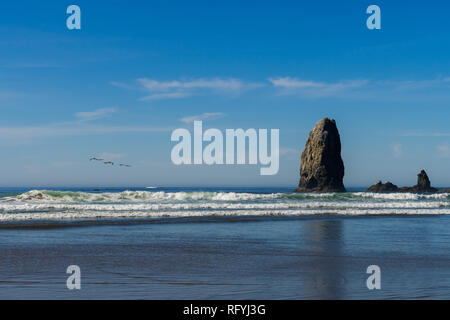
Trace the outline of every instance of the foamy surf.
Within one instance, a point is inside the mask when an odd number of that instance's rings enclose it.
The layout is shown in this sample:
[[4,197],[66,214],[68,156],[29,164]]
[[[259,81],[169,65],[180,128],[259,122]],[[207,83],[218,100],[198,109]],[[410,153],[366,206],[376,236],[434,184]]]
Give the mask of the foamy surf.
[[3,202],[7,201],[24,202],[100,202],[149,202],[172,201],[242,201],[265,200],[306,200],[310,199],[323,200],[346,200],[350,201],[365,200],[389,200],[396,201],[419,200],[445,200],[450,201],[450,193],[425,194],[405,193],[374,193],[358,192],[336,193],[258,193],[232,192],[179,192],[151,191],[127,191],[112,193],[95,193],[64,191],[36,190],[32,190],[13,197],[5,197],[0,199]]
[[4,198],[4,201],[20,201],[31,202],[35,201],[42,202],[138,202],[142,201],[147,202],[170,201],[198,201],[202,200],[221,201],[230,201],[266,199],[273,199],[282,196],[282,194],[258,194],[246,193],[224,192],[167,192],[161,191],[157,192],[145,191],[126,191],[115,193],[93,193],[62,191],[33,190],[14,197],[10,197]]
[[135,218],[189,217],[212,216],[283,216],[335,214],[337,215],[435,215],[450,214],[450,193],[435,194],[391,193],[384,194],[357,192],[316,194],[312,193],[297,194],[289,193],[212,192],[208,191],[185,192],[145,191],[131,191],[96,193],[66,191],[32,190],[18,195],[0,198],[0,221],[39,220]]

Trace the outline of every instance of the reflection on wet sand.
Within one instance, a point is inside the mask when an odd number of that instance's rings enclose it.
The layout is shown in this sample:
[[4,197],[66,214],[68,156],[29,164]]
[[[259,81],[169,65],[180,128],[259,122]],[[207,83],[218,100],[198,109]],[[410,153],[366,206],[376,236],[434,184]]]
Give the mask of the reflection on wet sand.
[[310,271],[304,274],[306,278],[304,279],[306,296],[315,297],[319,299],[341,299],[345,298],[345,278],[342,270],[341,257],[341,253],[343,238],[341,221],[337,220],[315,220],[310,223],[301,225],[301,231],[311,246],[312,254],[308,256],[308,263],[310,267]]

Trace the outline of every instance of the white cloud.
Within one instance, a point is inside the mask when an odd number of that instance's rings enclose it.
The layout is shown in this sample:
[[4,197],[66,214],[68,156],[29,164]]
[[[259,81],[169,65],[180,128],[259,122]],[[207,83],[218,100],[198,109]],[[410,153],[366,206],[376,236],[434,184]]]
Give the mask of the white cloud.
[[440,157],[445,158],[450,158],[450,146],[447,142],[446,144],[440,145],[437,148],[438,152]]
[[[246,88],[251,88],[252,84],[246,84],[242,81],[234,78],[224,79],[219,78],[207,79],[200,78],[198,79],[161,81],[147,78],[136,79],[141,89],[149,93],[151,93],[141,98],[140,101],[146,101],[168,99],[180,99],[196,95],[209,94],[231,94],[236,95]],[[123,87],[127,86],[122,83],[118,83],[114,82],[113,84],[117,86]]]
[[280,148],[279,153],[280,156],[289,155],[300,155],[300,149],[288,148]]
[[90,112],[79,112],[74,115],[82,121],[90,121],[99,119],[107,116],[111,114],[112,113],[116,112],[116,108],[101,108],[103,109],[98,109],[94,111]]
[[[426,98],[430,96],[428,90],[440,90],[440,94],[432,97],[448,97],[447,90],[450,86],[450,77],[441,77],[436,79],[414,80],[383,80],[351,79],[332,82],[310,80],[294,77],[272,77],[268,78],[269,84],[265,82],[245,82],[239,79],[231,78],[195,78],[180,80],[170,80],[164,81],[148,78],[140,78],[136,80],[137,84],[129,84],[122,82],[113,81],[109,84],[122,88],[138,90],[148,93],[138,100],[145,101],[176,99],[181,99],[199,95],[224,94],[235,96],[252,89],[263,87],[273,87],[280,95],[293,95],[311,98],[336,97],[363,99],[373,98],[385,100],[402,100],[406,98],[415,99],[419,97]],[[404,95],[407,91],[411,95]]]
[[151,79],[142,78],[137,81],[148,90],[151,91],[167,91],[173,89],[191,89],[206,88],[210,89],[231,90],[239,90],[243,87],[243,83],[239,80],[235,79],[221,79],[217,78],[209,80],[205,79],[197,79],[185,81],[180,81],[176,80],[163,82]]
[[196,115],[184,117],[185,118],[180,119],[181,121],[188,124],[193,122],[197,120],[215,119],[225,117],[226,115],[226,114],[218,112],[214,113],[204,113],[200,115]]
[[281,78],[270,78],[269,80],[275,87],[292,88],[314,88],[323,87],[326,85],[323,83],[312,81],[306,81],[295,78],[285,77]]
[[396,143],[391,146],[393,153],[394,157],[396,158],[400,158],[402,156],[403,152],[403,148],[401,144],[400,143]]
[[320,82],[308,80],[303,80],[298,78],[284,77],[277,78],[269,78],[269,80],[274,87],[282,89],[282,94],[298,94],[316,97],[330,96],[338,94],[344,91],[363,87],[368,84],[368,80],[343,80],[338,82],[332,83]]
[[152,94],[148,96],[143,97],[138,100],[142,101],[160,100],[167,99],[179,99],[191,96],[192,95],[188,92],[170,92],[168,93],[158,93]]
[[363,79],[343,80],[335,82],[328,82],[308,80],[290,77],[279,77],[268,79],[274,88],[278,89],[280,94],[287,95],[295,95],[312,98],[318,98],[334,96],[364,99],[371,97],[378,99],[399,100],[404,100],[405,98],[430,97],[429,90],[435,90],[438,94],[433,95],[433,97],[448,97],[448,90],[450,87],[450,77],[433,79],[417,80],[367,80]]

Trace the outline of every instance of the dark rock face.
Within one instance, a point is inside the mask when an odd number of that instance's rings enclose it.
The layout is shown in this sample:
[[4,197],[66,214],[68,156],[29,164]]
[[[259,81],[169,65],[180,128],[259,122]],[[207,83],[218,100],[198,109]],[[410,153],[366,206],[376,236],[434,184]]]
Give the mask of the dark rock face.
[[435,192],[439,191],[435,188],[431,187],[431,184],[429,179],[425,171],[423,169],[418,175],[418,180],[417,185],[416,185],[412,187],[404,187],[399,189],[398,191],[401,192],[411,192],[416,193],[431,192]]
[[310,133],[303,152],[301,158],[300,180],[298,188],[293,192],[346,192],[343,182],[344,172],[344,164],[341,155],[341,145],[340,136],[335,121],[325,118],[318,122]]
[[427,190],[431,188],[431,183],[425,171],[423,169],[418,175],[418,180],[417,187],[418,187],[423,190]]
[[386,182],[384,185],[382,182],[383,181],[378,181],[378,182],[367,189],[366,192],[373,192],[377,193],[388,192],[396,192],[398,189],[398,187],[390,182]]

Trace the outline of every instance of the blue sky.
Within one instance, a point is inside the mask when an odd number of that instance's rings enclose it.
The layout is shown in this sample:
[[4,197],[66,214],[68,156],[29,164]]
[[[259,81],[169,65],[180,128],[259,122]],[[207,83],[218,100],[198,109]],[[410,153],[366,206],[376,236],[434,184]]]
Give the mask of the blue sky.
[[[290,1],[228,1],[18,1],[2,4],[0,10],[0,186],[58,186],[237,185],[296,186],[299,178],[299,157],[309,132],[319,119],[325,117],[335,118],[341,133],[347,186],[367,186],[380,179],[388,179],[399,185],[413,185],[417,174],[424,167],[435,186],[450,186],[450,24],[448,20],[450,4],[442,1]],[[170,152],[174,144],[169,140],[172,130],[182,127],[192,130],[192,119],[203,119],[205,128],[280,128],[280,170],[276,176],[259,176],[259,166],[176,166],[171,163]],[[66,7],[76,3],[81,9],[82,30],[67,30],[66,25]],[[366,29],[366,8],[373,3],[381,7],[382,30]],[[111,167],[87,161],[92,155],[134,165],[130,168]]]

